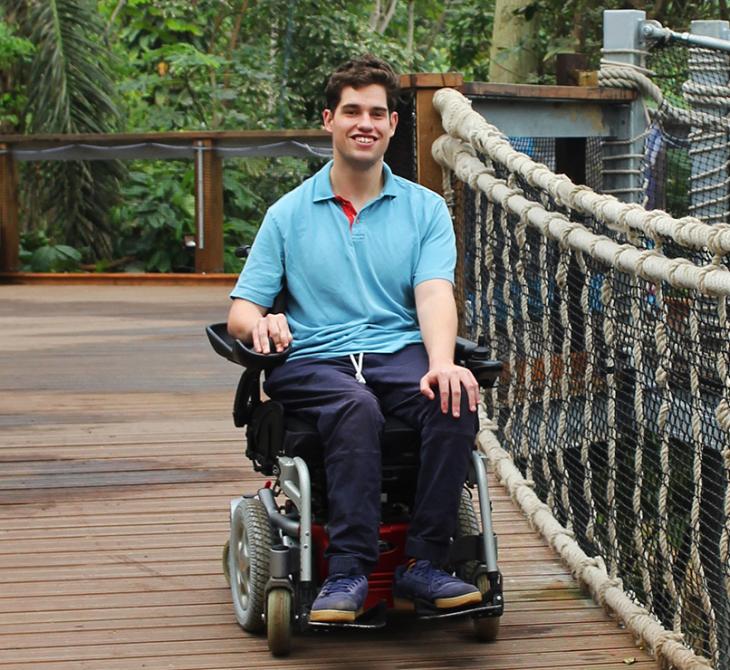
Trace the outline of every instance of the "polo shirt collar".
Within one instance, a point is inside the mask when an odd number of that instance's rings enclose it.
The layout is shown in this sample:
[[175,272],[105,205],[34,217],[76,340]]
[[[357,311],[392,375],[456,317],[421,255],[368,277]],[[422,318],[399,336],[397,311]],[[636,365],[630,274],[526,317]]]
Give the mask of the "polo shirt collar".
[[[335,198],[335,194],[333,193],[330,178],[330,172],[334,161],[329,161],[323,168],[314,175],[314,189],[313,202],[319,202]],[[387,164],[383,163],[384,186],[379,197],[394,197],[397,195],[396,182],[391,170]]]

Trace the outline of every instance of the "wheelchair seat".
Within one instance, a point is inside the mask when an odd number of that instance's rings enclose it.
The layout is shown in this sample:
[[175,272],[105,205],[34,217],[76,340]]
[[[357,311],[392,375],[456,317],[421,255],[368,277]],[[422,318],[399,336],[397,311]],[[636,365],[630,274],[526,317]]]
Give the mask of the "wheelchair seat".
[[[279,456],[302,457],[311,471],[313,490],[323,494],[314,497],[321,501],[320,512],[326,509],[326,486],[323,451],[320,437],[314,425],[300,417],[285,413],[281,404],[261,397],[261,376],[286,360],[289,351],[260,354],[229,335],[226,323],[217,323],[206,328],[208,339],[216,352],[227,359],[244,367],[235,396],[233,411],[234,423],[237,427],[246,427],[247,446],[246,455],[252,462],[255,470],[269,476],[277,475],[277,460]],[[420,436],[418,432],[396,417],[386,415],[381,443],[382,457],[382,486],[384,501],[397,508],[409,507],[414,497],[419,460]],[[493,386],[501,370],[501,362],[489,360],[487,349],[458,337],[454,360],[470,368],[482,388]]]

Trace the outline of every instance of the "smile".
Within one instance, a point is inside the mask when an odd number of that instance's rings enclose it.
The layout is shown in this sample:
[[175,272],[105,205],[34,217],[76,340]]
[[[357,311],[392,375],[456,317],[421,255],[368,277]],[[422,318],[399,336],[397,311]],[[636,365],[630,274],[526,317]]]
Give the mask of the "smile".
[[366,145],[370,145],[374,143],[376,138],[364,136],[356,136],[352,138],[359,144]]

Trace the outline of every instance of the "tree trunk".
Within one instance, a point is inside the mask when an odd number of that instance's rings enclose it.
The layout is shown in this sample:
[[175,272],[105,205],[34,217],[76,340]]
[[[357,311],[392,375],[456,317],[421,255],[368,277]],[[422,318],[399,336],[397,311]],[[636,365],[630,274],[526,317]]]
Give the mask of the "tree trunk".
[[535,50],[535,40],[537,25],[533,14],[535,5],[529,0],[496,0],[493,33],[490,54],[489,80],[494,82],[513,83],[527,83],[532,80],[537,71],[537,58]]

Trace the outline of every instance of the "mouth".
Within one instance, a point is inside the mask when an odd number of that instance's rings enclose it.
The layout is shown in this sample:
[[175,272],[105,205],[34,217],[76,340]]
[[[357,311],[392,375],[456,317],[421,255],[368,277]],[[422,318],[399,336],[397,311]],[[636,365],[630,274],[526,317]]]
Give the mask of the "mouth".
[[363,146],[369,146],[375,143],[376,139],[375,137],[362,135],[356,135],[351,137],[355,142],[357,144]]

